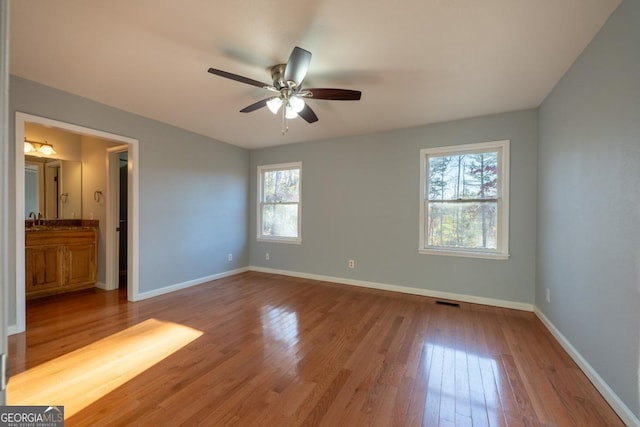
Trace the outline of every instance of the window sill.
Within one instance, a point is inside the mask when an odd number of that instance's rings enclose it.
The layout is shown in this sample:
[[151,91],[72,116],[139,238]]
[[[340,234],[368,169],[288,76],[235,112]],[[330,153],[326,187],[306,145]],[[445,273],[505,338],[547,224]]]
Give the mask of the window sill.
[[488,259],[501,260],[505,260],[509,259],[510,254],[499,253],[495,253],[475,251],[454,250],[448,249],[418,249],[419,254],[434,255],[451,256],[473,258]]
[[301,245],[302,243],[301,239],[296,239],[276,238],[272,238],[258,237],[255,239],[259,242],[279,243],[290,244]]

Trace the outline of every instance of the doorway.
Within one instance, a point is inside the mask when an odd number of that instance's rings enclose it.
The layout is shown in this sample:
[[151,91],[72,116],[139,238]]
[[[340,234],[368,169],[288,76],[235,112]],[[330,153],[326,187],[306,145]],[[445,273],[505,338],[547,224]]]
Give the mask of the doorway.
[[127,221],[128,214],[127,193],[128,159],[128,152],[123,152],[119,154],[119,184],[118,188],[119,192],[119,225],[118,229],[119,239],[118,249],[119,255],[119,261],[118,265],[119,273],[119,289],[127,288],[127,236],[128,232]]
[[[15,292],[16,302],[16,324],[9,329],[12,334],[26,331],[25,299],[25,238],[24,220],[25,162],[23,149],[26,123],[32,123],[73,133],[117,143],[120,150],[127,153],[127,230],[126,234],[127,274],[127,300],[132,301],[139,299],[138,280],[138,205],[138,140],[127,137],[24,113],[17,112],[15,131],[15,180],[16,188],[15,205],[16,259],[16,288]],[[119,289],[119,264],[117,254],[119,240],[111,233],[104,231],[105,243],[105,289]],[[115,230],[119,219],[118,211],[114,211],[114,206],[118,204],[111,195],[113,187],[109,178],[107,185],[106,210],[107,214],[105,230]],[[93,194],[95,202],[101,199],[101,190],[96,190]],[[119,158],[115,169],[119,171]]]
[[131,215],[130,173],[133,166],[129,151],[130,145],[121,145],[107,149],[108,155],[108,186],[107,199],[111,201],[109,209],[106,234],[107,246],[109,253],[108,260],[106,268],[106,290],[122,289],[128,296],[131,288],[130,283],[131,227],[129,226]]

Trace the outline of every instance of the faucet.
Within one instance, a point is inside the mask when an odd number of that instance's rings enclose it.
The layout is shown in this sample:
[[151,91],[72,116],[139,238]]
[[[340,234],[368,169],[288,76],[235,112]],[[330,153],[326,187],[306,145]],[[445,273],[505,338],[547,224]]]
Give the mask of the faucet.
[[29,218],[33,217],[33,227],[35,227],[36,226],[37,216],[35,212],[31,211],[29,214]]

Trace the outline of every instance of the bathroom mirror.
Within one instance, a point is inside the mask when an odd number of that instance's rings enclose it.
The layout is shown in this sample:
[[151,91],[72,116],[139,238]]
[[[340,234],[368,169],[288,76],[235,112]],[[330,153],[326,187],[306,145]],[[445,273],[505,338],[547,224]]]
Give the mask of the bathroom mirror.
[[30,212],[39,213],[46,219],[77,219],[82,218],[82,193],[81,189],[82,177],[82,162],[29,156],[25,156],[25,219],[29,218]]

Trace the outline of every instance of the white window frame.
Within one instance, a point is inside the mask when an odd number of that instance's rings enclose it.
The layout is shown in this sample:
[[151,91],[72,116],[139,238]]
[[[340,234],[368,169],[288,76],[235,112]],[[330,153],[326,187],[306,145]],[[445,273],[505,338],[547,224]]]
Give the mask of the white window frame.
[[[419,253],[453,256],[505,260],[509,258],[509,210],[510,140],[505,140],[432,148],[420,150],[420,196]],[[498,151],[498,177],[497,200],[498,204],[497,215],[498,219],[497,240],[497,249],[493,250],[489,249],[442,247],[428,246],[425,236],[426,214],[425,201],[427,200],[428,188],[427,180],[429,175],[428,173],[429,157],[436,157],[469,153],[470,154],[488,151]]]
[[[294,244],[302,244],[302,238],[301,234],[302,226],[302,162],[292,162],[277,164],[261,165],[257,167],[257,210],[256,214],[257,218],[257,240],[270,242]],[[291,170],[298,169],[299,173],[298,202],[290,202],[289,204],[298,204],[297,237],[272,236],[262,235],[262,229],[264,200],[263,195],[263,179],[265,172],[281,170]]]

